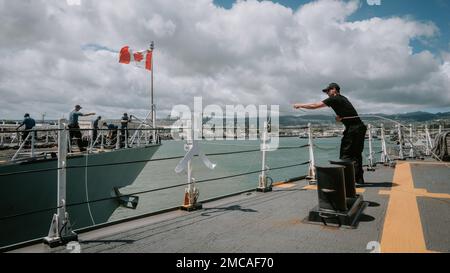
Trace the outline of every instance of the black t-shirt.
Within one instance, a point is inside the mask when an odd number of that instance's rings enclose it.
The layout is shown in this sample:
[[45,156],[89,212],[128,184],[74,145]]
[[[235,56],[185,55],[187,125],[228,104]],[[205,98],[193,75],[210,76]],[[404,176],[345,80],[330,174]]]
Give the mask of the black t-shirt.
[[20,126],[25,125],[25,129],[27,130],[32,129],[35,125],[35,120],[29,117],[25,118],[21,124],[22,125]]
[[93,124],[93,128],[96,129],[98,129],[98,125],[99,119],[96,119]]
[[126,129],[128,125],[129,119],[129,117],[124,115],[121,120],[121,129]]
[[[337,95],[337,96],[330,97],[324,100],[323,103],[334,110],[336,114],[342,118],[349,117],[355,117],[359,115],[353,106],[347,98],[341,95]],[[350,125],[361,124],[362,122],[360,118],[353,118],[351,119],[345,119],[341,121],[347,126]]]

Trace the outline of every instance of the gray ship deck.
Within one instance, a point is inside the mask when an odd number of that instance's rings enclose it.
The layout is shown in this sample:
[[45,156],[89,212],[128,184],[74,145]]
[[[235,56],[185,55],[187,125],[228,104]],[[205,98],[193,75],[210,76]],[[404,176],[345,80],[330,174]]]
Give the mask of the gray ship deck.
[[[317,192],[305,181],[276,185],[273,191],[268,193],[250,192],[205,203],[202,210],[191,212],[176,210],[78,234],[82,253],[112,252],[117,253],[135,252],[182,253],[309,253],[345,252],[368,253],[368,242],[380,242],[382,252],[450,252],[450,168],[449,164],[421,162],[398,162],[397,168],[378,167],[376,172],[366,172],[366,185],[358,188],[358,192],[363,194],[364,200],[370,202],[363,214],[357,229],[340,228],[309,224],[303,221],[308,215],[310,209],[317,205]],[[70,252],[64,246],[52,249],[42,243],[14,250],[13,252]]]

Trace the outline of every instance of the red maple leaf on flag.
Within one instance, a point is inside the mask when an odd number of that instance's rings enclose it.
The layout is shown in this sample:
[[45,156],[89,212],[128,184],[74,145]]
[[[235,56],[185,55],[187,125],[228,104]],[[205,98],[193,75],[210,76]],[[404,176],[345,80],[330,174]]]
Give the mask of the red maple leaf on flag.
[[134,57],[135,61],[139,62],[143,60],[144,58],[143,54],[140,52],[136,52],[138,53],[134,53]]

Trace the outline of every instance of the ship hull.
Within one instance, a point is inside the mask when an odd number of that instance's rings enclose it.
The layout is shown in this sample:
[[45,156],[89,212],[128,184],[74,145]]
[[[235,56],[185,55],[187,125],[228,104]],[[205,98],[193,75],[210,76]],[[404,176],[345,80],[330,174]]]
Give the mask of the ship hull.
[[[120,205],[113,188],[122,188],[132,184],[150,159],[158,149],[160,145],[150,145],[144,147],[125,149],[86,155],[72,156],[67,159],[67,209],[74,230],[107,222],[110,216]],[[12,174],[5,176],[0,176],[0,191],[3,195],[0,199],[0,247],[34,239],[45,237],[48,233],[53,215],[56,211],[57,201],[57,159],[51,159],[31,162],[27,162],[0,166],[0,174]],[[34,170],[46,170],[37,172],[31,172]],[[96,202],[91,201],[108,199]],[[19,216],[9,218],[15,215]]]

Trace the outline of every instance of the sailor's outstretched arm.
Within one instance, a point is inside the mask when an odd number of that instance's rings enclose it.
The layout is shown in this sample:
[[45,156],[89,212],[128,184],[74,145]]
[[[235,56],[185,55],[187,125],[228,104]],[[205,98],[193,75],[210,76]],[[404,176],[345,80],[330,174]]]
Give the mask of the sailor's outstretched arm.
[[294,108],[297,109],[301,109],[301,108],[313,110],[313,109],[317,109],[321,108],[326,107],[326,104],[322,102],[318,102],[316,103],[303,104],[301,103],[294,104]]

